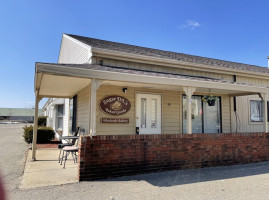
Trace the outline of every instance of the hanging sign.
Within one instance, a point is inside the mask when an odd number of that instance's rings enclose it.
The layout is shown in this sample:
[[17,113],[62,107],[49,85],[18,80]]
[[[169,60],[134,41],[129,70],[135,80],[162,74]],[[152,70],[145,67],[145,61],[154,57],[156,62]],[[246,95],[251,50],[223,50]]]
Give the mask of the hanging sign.
[[100,101],[100,109],[105,113],[111,115],[121,115],[126,113],[130,110],[131,106],[131,105],[128,99],[124,98],[126,97],[119,96],[113,95],[115,96],[108,96],[104,98]]
[[101,123],[115,123],[128,124],[129,123],[129,119],[127,118],[102,118],[101,121]]

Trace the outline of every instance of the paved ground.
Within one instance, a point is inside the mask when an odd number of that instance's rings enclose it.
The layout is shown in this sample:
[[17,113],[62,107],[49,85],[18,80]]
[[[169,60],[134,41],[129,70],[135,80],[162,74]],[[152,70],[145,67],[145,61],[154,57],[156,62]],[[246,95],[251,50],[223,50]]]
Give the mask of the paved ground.
[[37,153],[36,157],[38,161],[32,162],[31,159],[32,155],[32,151],[28,151],[28,158],[27,156],[23,177],[21,183],[19,187],[20,189],[24,189],[56,185],[60,185],[68,183],[78,183],[78,163],[74,163],[70,154],[69,158],[66,162],[65,169],[63,169],[63,165],[59,165],[58,161],[59,149],[45,148],[47,149],[38,149],[36,153]]
[[76,183],[59,186],[52,186],[33,189],[18,189],[23,168],[23,164],[27,150],[27,145],[25,145],[21,136],[22,132],[20,128],[11,127],[5,128],[0,128],[0,168],[5,180],[6,186],[9,190],[10,199],[13,200],[21,199],[48,200],[60,199],[64,200],[73,199],[80,199],[121,200],[152,199],[161,200],[165,199],[202,200],[253,200],[269,200],[269,162],[254,164],[228,167],[210,168],[198,170],[191,170],[175,171],[127,177],[120,178],[101,181]]

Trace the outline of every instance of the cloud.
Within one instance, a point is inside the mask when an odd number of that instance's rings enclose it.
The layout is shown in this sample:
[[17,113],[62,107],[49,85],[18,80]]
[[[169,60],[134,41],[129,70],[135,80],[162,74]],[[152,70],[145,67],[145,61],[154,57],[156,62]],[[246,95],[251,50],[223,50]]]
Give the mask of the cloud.
[[200,26],[202,25],[198,22],[193,20],[186,20],[185,23],[178,27],[180,29],[186,29],[193,30],[199,27]]

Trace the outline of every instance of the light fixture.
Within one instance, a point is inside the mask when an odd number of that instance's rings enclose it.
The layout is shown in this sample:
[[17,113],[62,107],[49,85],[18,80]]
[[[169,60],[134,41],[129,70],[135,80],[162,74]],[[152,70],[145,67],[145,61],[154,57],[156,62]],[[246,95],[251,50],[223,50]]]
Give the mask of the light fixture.
[[125,94],[127,92],[127,88],[122,88],[122,90]]

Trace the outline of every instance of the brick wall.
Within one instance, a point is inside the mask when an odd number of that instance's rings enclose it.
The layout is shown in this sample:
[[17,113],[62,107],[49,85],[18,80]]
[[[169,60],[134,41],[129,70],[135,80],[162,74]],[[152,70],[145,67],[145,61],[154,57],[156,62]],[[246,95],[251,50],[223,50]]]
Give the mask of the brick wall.
[[268,146],[269,137],[269,133],[241,133],[239,134],[195,134],[191,135],[183,134],[168,135],[164,134],[160,135],[141,135],[107,136],[96,136],[91,139],[89,136],[82,136],[80,141],[79,172],[79,181],[90,180],[94,180],[106,178],[152,172],[180,169],[199,168],[217,166],[240,164],[265,161],[269,161],[269,144]]

